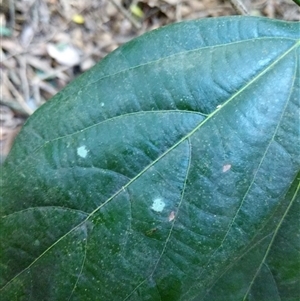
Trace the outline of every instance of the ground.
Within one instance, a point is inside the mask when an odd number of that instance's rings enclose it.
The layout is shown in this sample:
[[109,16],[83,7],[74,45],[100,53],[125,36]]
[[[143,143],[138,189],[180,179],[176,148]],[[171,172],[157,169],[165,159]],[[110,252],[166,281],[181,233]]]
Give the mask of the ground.
[[260,16],[295,21],[300,21],[300,8],[291,0],[230,0],[102,0],[3,0],[0,4],[1,67],[0,130],[0,157],[2,161],[8,154],[14,139],[25,121],[35,110],[49,99],[73,79],[90,68],[118,46],[145,32],[164,25],[182,20],[240,14],[245,10],[239,7],[240,1],[250,15]]

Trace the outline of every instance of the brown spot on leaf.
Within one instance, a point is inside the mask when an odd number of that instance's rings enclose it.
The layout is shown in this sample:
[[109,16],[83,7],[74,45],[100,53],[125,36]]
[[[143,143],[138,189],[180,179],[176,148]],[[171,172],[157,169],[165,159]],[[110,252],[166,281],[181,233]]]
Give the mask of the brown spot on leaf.
[[174,220],[175,216],[175,212],[174,211],[170,211],[172,212],[169,214],[168,220],[170,221]]

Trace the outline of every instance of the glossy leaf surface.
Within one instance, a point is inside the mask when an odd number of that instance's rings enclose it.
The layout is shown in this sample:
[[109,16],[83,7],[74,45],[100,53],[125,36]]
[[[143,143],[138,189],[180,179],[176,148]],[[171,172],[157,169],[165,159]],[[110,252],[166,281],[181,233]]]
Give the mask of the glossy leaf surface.
[[36,112],[27,122],[1,172],[1,300],[122,300],[181,301],[194,300],[266,300],[299,300],[299,180],[300,176],[299,133],[299,55],[300,43],[299,24],[251,17],[228,17],[179,23],[146,34],[122,46],[72,83]]

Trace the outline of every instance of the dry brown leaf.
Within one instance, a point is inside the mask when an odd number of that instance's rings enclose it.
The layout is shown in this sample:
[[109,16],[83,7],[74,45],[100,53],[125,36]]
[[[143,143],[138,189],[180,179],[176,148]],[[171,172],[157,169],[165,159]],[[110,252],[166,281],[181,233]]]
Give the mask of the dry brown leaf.
[[61,45],[57,45],[52,43],[48,43],[47,45],[47,49],[49,56],[56,60],[58,63],[67,66],[71,67],[79,64],[80,62],[80,53],[78,49],[69,44]]
[[0,45],[2,49],[6,50],[8,52],[13,53],[20,52],[24,50],[22,46],[19,44],[17,40],[14,40],[5,38],[1,38],[1,45]]
[[34,27],[30,24],[24,26],[20,37],[20,44],[25,48],[27,48],[33,39],[35,32]]
[[88,70],[89,69],[94,66],[96,62],[92,59],[90,58],[86,58],[88,59],[83,60],[80,65],[81,70],[84,71]]

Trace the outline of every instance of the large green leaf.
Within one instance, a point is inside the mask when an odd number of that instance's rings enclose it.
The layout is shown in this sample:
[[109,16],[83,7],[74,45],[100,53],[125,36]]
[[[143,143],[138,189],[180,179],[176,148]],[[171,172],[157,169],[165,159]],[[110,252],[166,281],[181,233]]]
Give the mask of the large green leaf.
[[299,61],[300,41],[299,24],[252,17],[229,17],[179,23],[148,33],[116,50],[91,70],[80,77],[35,113],[24,126],[1,172],[1,300],[115,300],[161,300],[165,301],[188,300],[242,300],[257,301],[298,300],[300,292],[299,239],[299,180],[300,176],[299,131]]

